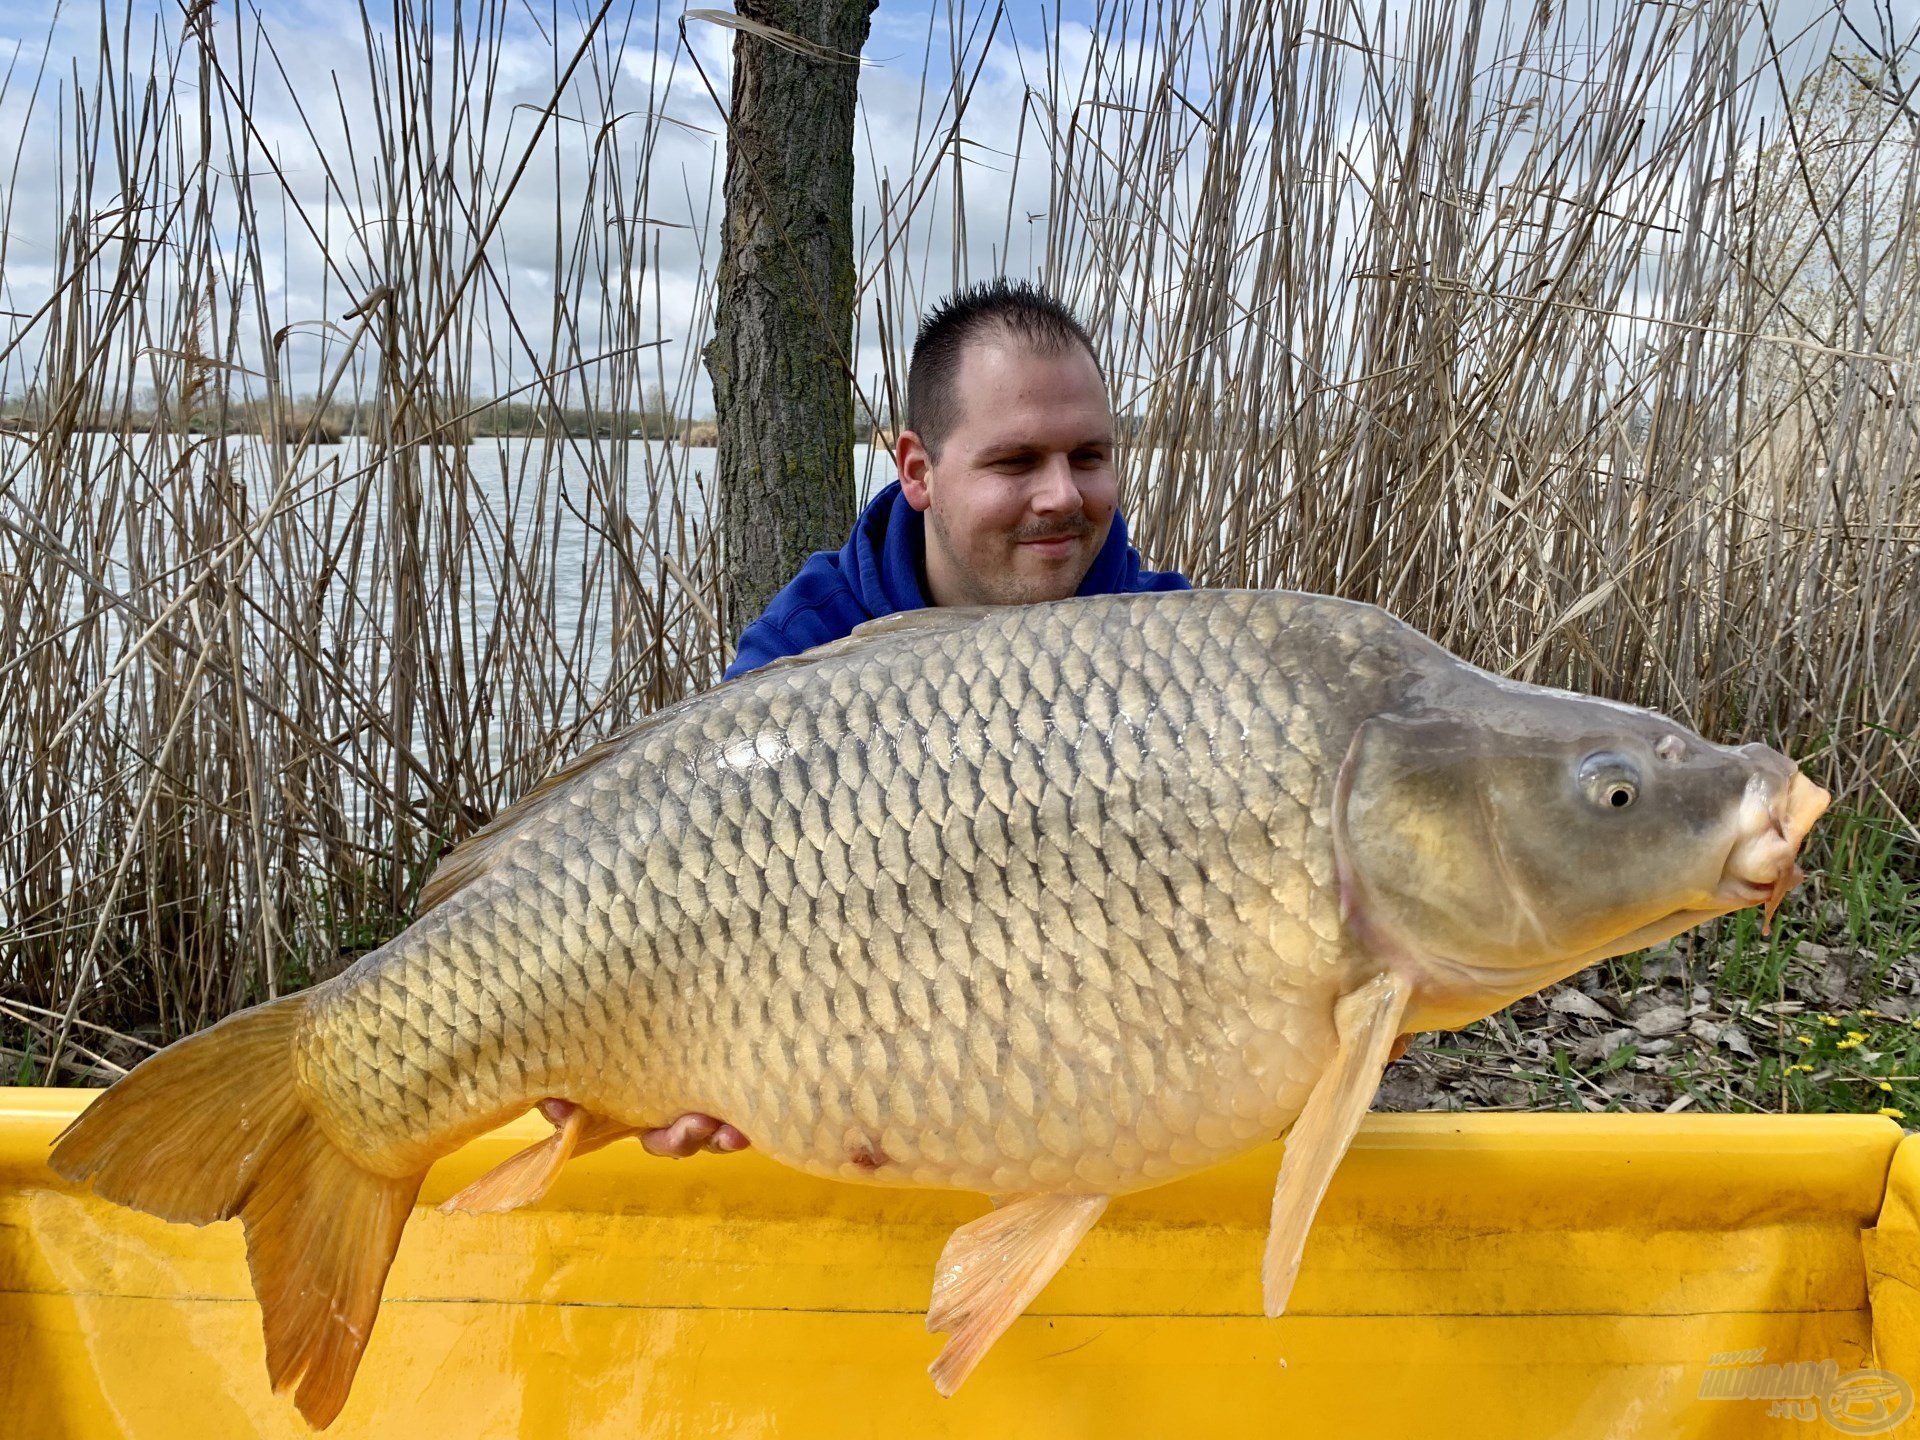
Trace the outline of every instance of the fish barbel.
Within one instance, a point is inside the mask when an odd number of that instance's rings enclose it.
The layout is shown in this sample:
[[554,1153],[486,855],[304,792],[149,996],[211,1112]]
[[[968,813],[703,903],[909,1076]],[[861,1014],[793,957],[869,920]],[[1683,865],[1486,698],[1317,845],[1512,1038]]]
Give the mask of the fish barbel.
[[1283,1309],[1313,1213],[1401,1034],[1466,1024],[1589,964],[1785,893],[1799,844],[1829,798],[1775,750],[1714,745],[1651,711],[1503,680],[1467,664],[1377,608],[1327,597],[1251,591],[1202,591],[897,615],[668,708],[570,764],[444,860],[410,929],[332,980],[230,1018],[157,1054],[104,1094],[55,1144],[53,1168],[110,1198],[177,1221],[244,1220],[272,1378],[320,1426],[344,1403],[402,1227],[432,1161],[542,1101],[557,1131],[454,1199],[457,1209],[500,1210],[538,1198],[567,1158],[694,1110],[725,1117],[786,1165],[846,1180],[984,1191],[997,1208],[954,1234],[937,1268],[928,1325],[951,1336],[931,1371],[948,1394],[1057,1270],[1113,1194],[1165,1182],[1288,1132],[1265,1268],[1267,1313]]

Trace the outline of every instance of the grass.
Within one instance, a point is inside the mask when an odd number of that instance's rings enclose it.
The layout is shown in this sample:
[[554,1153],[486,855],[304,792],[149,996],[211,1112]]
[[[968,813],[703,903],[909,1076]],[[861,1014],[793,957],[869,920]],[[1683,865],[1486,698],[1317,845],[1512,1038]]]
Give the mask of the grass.
[[[706,490],[682,432],[650,445],[632,433],[699,410],[726,80],[668,13],[532,11],[500,0],[408,0],[374,12],[319,76],[287,11],[102,2],[99,25],[56,28],[0,72],[0,113],[24,139],[0,160],[0,413],[34,419],[0,437],[0,1065],[71,1079],[323,975],[401,929],[432,858],[590,741],[716,679],[742,618],[727,614]],[[856,251],[860,337],[847,377],[866,416],[896,417],[915,319],[955,282],[997,269],[1038,277],[1088,317],[1126,423],[1125,503],[1142,551],[1206,584],[1286,586],[1374,600],[1496,672],[1651,704],[1717,740],[1771,740],[1857,803],[1808,913],[1763,943],[1736,921],[1681,957],[1686,984],[1751,1008],[1809,983],[1789,938],[1864,953],[1884,984],[1911,951],[1912,816],[1920,812],[1920,388],[1920,162],[1910,141],[1911,25],[1855,0],[1849,26],[1780,35],[1760,6],[1265,3],[1121,2],[1074,23],[957,5],[927,13],[924,43],[862,71],[863,94],[897,118],[864,122]],[[1672,1090],[1649,1041],[1560,1071],[1524,1007],[1468,1042],[1541,1087],[1513,1101],[1647,1103]],[[1752,1084],[1702,1068],[1697,1104],[1792,1106],[1820,1071],[1763,1079],[1758,1036]],[[1620,995],[1671,999],[1659,956],[1612,973]],[[345,451],[322,445],[313,421],[342,415],[363,435]]]
[[1877,1112],[1902,1121],[1920,1116],[1920,1021],[1867,1009],[1845,1014],[1818,1013],[1805,1016],[1791,1038],[1797,1048],[1763,1060],[1759,1084],[1778,1083],[1786,1093],[1781,1109],[1804,1112]]

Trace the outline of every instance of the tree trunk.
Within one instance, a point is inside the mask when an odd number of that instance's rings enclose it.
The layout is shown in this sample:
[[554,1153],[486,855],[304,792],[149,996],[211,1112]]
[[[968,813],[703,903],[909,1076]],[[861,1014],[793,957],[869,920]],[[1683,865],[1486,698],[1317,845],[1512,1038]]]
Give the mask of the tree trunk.
[[[839,548],[854,522],[851,346],[855,274],[852,255],[853,140],[858,66],[851,62],[796,54],[753,34],[737,33],[735,47],[715,334],[704,355],[714,386],[718,432],[718,491],[727,623],[736,631],[752,620],[813,550]],[[835,51],[859,55],[877,0],[739,0],[736,13]]]

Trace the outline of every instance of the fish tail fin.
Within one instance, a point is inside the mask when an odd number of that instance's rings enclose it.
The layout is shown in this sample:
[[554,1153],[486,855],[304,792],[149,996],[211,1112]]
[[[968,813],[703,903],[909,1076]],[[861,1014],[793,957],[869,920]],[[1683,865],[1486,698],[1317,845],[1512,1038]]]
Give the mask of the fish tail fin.
[[305,1106],[296,1084],[292,1046],[308,996],[296,995],[242,1012],[153,1056],[95,1100],[56,1140],[49,1164],[69,1181],[88,1181],[103,1198],[173,1221],[202,1224],[238,1216],[244,1224],[252,1283],[261,1304],[269,1373],[277,1392],[295,1388],[295,1403],[311,1424],[324,1429],[343,1405],[378,1308],[385,1278],[424,1173],[395,1179],[364,1169],[329,1140]]
[[68,1181],[89,1181],[102,1197],[170,1220],[200,1225],[237,1215],[270,1159],[308,1119],[295,1085],[292,1043],[307,997],[294,996],[241,1012],[150,1057],[96,1099],[56,1139],[49,1163]]
[[262,1310],[269,1375],[277,1392],[294,1389],[296,1406],[317,1429],[329,1424],[344,1404],[377,1314],[384,1283],[425,1173],[396,1178],[378,1175],[357,1165],[310,1122],[289,1137],[242,1208],[250,1270]]

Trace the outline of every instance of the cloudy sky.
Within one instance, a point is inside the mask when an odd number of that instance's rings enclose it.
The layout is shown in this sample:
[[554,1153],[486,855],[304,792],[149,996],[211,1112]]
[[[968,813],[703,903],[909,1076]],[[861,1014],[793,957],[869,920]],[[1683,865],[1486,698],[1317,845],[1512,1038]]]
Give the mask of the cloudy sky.
[[[55,277],[58,227],[78,209],[100,224],[133,189],[184,245],[263,293],[262,321],[237,325],[232,355],[259,366],[262,335],[291,325],[279,358],[289,387],[311,392],[334,360],[346,312],[407,259],[407,235],[462,272],[474,258],[474,230],[497,213],[500,219],[477,275],[476,393],[498,393],[538,372],[648,338],[665,338],[658,373],[685,411],[705,412],[711,393],[693,354],[706,311],[702,288],[714,262],[725,131],[714,96],[727,97],[732,33],[671,6],[614,6],[537,144],[535,134],[589,13],[574,5],[468,5],[456,38],[454,5],[415,0],[435,55],[433,96],[409,109],[393,78],[421,69],[386,7],[363,29],[359,8],[332,0],[275,0],[264,10],[216,0],[210,9],[219,73],[202,68],[184,34],[180,5],[110,0],[106,63],[99,5],[0,1],[0,135],[24,137],[16,155],[0,150],[5,248],[0,253],[0,306],[18,328],[45,303]],[[1246,60],[1221,43],[1221,0],[1170,0],[1154,13],[1014,0],[1001,11],[882,1],[861,67],[855,215],[863,288],[858,369],[870,382],[880,369],[879,303],[900,312],[899,327],[958,278],[1039,271],[1049,242],[1070,251],[1090,241],[1050,212],[1045,116],[1113,125],[1141,77],[1162,76],[1201,104],[1223,71]],[[1783,0],[1765,9],[1791,72],[1829,48],[1844,13],[1869,38],[1911,39],[1920,0]],[[76,197],[78,110],[138,111],[128,96],[150,81],[169,90],[175,111],[155,169],[130,186],[116,157],[142,145],[137,130],[94,131],[92,186]],[[1437,0],[1396,0],[1382,9],[1295,0],[1320,25],[1361,26],[1392,57],[1436,38],[1420,28]],[[1558,52],[1572,72],[1647,6],[1583,0]],[[1780,89],[1762,40],[1761,8],[1712,0],[1722,13],[1744,12],[1739,64],[1754,77],[1754,117],[1776,110]],[[1496,4],[1477,45],[1477,75],[1494,73],[1535,7]],[[383,183],[382,146],[451,169],[448,188]],[[1196,204],[1197,159],[1180,156],[1152,177],[1175,215]],[[40,320],[0,365],[0,391],[19,392],[46,330]],[[205,235],[166,202],[197,186],[214,196]],[[905,222],[883,267],[879,235],[883,186]],[[954,72],[973,82],[958,132],[963,194],[955,200]],[[647,238],[642,260],[612,243],[610,223]],[[461,74],[450,58],[460,47],[487,60],[479,74]],[[243,181],[253,197],[251,228],[233,202]],[[1105,122],[1076,106],[1092,99],[1110,107]],[[1568,72],[1551,81],[1569,94],[1585,81]],[[1358,153],[1365,117],[1329,120],[1352,125]],[[527,160],[509,199],[500,182]],[[108,240],[99,263],[114,263],[120,248]]]

